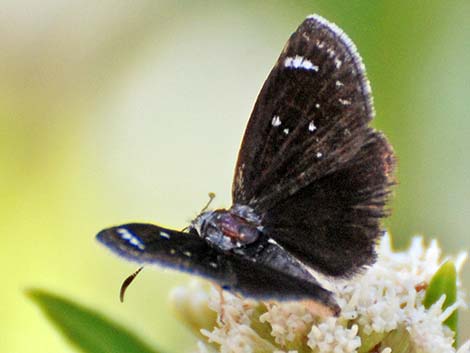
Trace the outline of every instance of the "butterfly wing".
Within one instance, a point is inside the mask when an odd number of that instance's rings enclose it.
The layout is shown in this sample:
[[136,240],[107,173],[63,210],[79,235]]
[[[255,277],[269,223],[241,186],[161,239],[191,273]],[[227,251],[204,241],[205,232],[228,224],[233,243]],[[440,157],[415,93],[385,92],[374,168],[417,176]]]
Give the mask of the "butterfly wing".
[[333,315],[337,316],[341,310],[334,298],[333,293],[323,288],[313,277],[307,281],[301,277],[295,276],[283,271],[275,270],[267,264],[257,262],[238,256],[230,256],[227,260],[230,268],[234,270],[236,279],[231,288],[245,296],[260,300],[268,300],[291,301],[307,300],[315,303],[320,304],[315,311],[318,315]]
[[224,265],[220,260],[220,252],[212,248],[201,238],[195,234],[171,230],[150,224],[138,223],[131,223],[105,229],[98,233],[97,239],[117,254],[137,263],[144,264],[157,264],[217,280],[222,279],[224,268],[219,267]]
[[375,247],[376,240],[382,233],[379,219],[387,215],[385,207],[390,184],[390,174],[393,163],[392,153],[386,140],[380,134],[373,134],[355,156],[339,169],[317,180],[298,192],[279,202],[265,214],[266,233],[270,234],[286,249],[303,262],[323,273],[331,276],[348,277],[358,272],[362,267],[374,263],[376,258]]
[[97,239],[116,253],[130,260],[143,264],[157,264],[198,275],[214,281],[219,284],[222,288],[235,291],[255,299],[300,300],[304,299],[320,303],[332,314],[336,314],[340,311],[330,291],[323,289],[313,277],[306,277],[308,273],[299,267],[299,271],[303,274],[303,278],[281,271],[274,271],[269,265],[269,258],[279,255],[280,248],[269,243],[260,245],[260,249],[267,249],[255,252],[262,255],[256,257],[243,252],[224,252],[219,249],[209,246],[205,240],[194,233],[187,233],[167,229],[150,224],[133,223],[105,229],[97,235]]
[[340,29],[318,16],[311,16],[304,21],[289,40],[260,92],[244,136],[237,163],[232,191],[233,203],[251,205],[263,218],[263,224],[270,236],[305,263],[328,275],[348,277],[375,260],[374,243],[380,232],[380,220],[385,214],[384,208],[391,184],[394,165],[393,153],[385,138],[367,125],[375,115],[370,90],[362,62],[353,43]]

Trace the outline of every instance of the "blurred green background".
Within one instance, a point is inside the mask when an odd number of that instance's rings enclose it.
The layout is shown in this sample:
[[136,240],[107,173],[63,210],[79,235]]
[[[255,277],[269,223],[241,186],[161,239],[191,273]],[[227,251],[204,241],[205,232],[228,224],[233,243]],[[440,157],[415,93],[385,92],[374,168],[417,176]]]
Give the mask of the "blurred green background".
[[[118,289],[123,279],[137,267],[112,255],[93,240],[96,232],[106,226],[133,220],[151,221],[181,229],[198,213],[211,190],[218,194],[213,206],[229,206],[232,173],[241,137],[257,93],[289,35],[308,13],[318,13],[342,27],[356,43],[367,67],[374,94],[377,114],[374,124],[388,135],[399,157],[399,182],[393,204],[394,214],[386,223],[400,248],[407,245],[411,235],[422,234],[427,238],[438,238],[447,254],[470,247],[470,1],[453,1],[237,1],[72,1],[45,0],[40,2],[2,0],[0,12],[0,228],[1,235],[0,350],[4,352],[68,352],[73,350],[23,295],[23,289],[34,286],[50,289],[109,314],[168,352],[180,352],[190,348],[194,340],[172,315],[166,301],[170,288],[189,277],[169,271],[146,269],[130,289],[124,306],[118,302]],[[469,313],[462,314],[462,339],[470,336]],[[470,278],[467,264],[463,286],[470,289]]]

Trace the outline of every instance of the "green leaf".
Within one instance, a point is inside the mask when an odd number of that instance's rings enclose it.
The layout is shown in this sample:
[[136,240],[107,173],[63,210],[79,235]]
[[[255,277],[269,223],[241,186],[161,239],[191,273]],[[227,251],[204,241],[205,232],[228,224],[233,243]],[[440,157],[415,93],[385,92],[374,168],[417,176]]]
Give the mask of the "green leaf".
[[[424,299],[424,306],[428,308],[440,299],[443,294],[447,295],[443,305],[443,309],[444,309],[455,303],[457,299],[457,272],[454,263],[451,261],[446,261],[434,275],[431,280]],[[456,345],[457,341],[458,311],[454,311],[452,315],[443,323],[455,332],[454,346]]]
[[97,312],[82,306],[62,297],[37,289],[27,290],[26,293],[40,308],[47,317],[56,327],[71,343],[85,352],[90,353],[158,353],[128,330]]

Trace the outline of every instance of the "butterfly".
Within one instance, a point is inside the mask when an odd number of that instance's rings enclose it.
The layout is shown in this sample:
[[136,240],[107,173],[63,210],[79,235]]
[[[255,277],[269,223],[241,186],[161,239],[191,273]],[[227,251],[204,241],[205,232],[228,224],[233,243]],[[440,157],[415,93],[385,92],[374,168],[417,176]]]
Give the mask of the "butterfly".
[[381,219],[390,213],[386,206],[394,182],[395,157],[392,148],[383,134],[368,126],[375,114],[369,85],[362,60],[353,43],[340,28],[317,15],[308,16],[291,36],[261,89],[246,129],[238,156],[232,188],[233,205],[229,208],[201,212],[184,231],[168,229],[152,224],[132,223],[104,229],[97,235],[97,239],[119,255],[141,264],[157,264],[198,275],[211,280],[223,288],[254,299],[288,301],[307,301],[315,304],[329,315],[339,315],[340,310],[333,293],[322,285],[315,273],[334,279],[349,279],[362,272],[376,260],[375,245],[382,234]]

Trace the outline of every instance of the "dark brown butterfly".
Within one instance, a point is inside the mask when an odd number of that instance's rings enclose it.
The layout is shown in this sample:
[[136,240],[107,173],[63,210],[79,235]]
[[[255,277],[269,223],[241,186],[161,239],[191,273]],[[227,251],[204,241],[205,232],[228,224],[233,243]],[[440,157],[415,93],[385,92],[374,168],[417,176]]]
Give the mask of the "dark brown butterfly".
[[331,278],[350,278],[376,261],[375,245],[382,232],[380,221],[387,213],[385,206],[393,184],[394,154],[384,135],[368,126],[374,115],[371,93],[364,66],[352,42],[341,29],[317,15],[308,17],[291,36],[262,88],[247,126],[239,154],[232,190],[233,204],[230,208],[202,212],[184,232],[167,229],[151,224],[127,224],[102,230],[96,238],[118,254],[142,264],[154,263],[199,275],[215,281],[222,287],[256,299],[305,300],[317,303],[330,314],[338,315],[340,311],[332,293],[324,288],[312,274],[311,269]]

